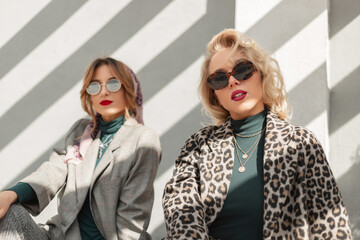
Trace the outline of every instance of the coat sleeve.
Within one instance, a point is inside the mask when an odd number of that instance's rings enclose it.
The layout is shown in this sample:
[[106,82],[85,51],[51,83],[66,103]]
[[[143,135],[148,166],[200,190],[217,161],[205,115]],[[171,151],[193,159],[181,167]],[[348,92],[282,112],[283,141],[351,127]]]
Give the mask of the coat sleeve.
[[[36,200],[22,203],[22,204],[32,215],[37,216],[49,203],[54,197],[60,188],[65,184],[67,173],[67,166],[64,161],[65,159],[66,151],[66,147],[58,149],[53,149],[53,150],[48,161],[42,163],[40,167],[28,176],[20,181],[29,184],[36,194]],[[74,124],[68,132],[65,141],[65,145],[70,145],[73,141],[73,133],[83,120],[79,120]]]
[[309,132],[308,137],[303,143],[305,148],[305,156],[308,160],[305,172],[306,186],[306,206],[309,225],[309,235],[310,239],[352,239],[350,227],[349,218],[340,193],[322,147],[315,137],[313,133]]
[[180,156],[176,160],[172,178],[166,184],[163,196],[163,206],[167,231],[167,240],[178,239],[209,239],[208,234],[208,230],[206,225],[204,205],[200,196],[200,176],[198,163],[198,159],[200,155],[200,149],[196,138],[197,134],[195,134],[189,138],[181,150]]
[[117,217],[116,222],[118,235],[118,239],[127,239],[131,240],[139,239],[146,240],[151,238],[147,230],[149,224],[154,198],[154,189],[153,185],[161,157],[161,152],[160,141],[156,133],[152,130],[146,129],[141,135],[137,144],[135,159],[123,188],[120,194],[118,207],[117,208]]

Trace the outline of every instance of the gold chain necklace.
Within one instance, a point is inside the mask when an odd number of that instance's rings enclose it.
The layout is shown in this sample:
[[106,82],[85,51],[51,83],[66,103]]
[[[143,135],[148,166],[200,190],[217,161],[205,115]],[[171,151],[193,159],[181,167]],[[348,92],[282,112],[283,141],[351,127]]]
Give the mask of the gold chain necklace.
[[242,138],[250,138],[256,136],[262,132],[265,128],[263,128],[263,129],[256,133],[251,135],[242,135],[238,133],[234,132],[235,135]]
[[[245,159],[248,158],[248,157],[247,153],[251,151],[251,150],[255,145],[257,141],[255,141],[253,145],[248,149],[249,150],[245,152],[238,144],[236,140],[235,143],[237,147],[238,147],[243,154],[242,157],[243,158]],[[262,135],[262,133],[265,129],[264,127],[262,130],[257,133],[252,135],[246,136],[244,137],[249,138],[255,136],[261,133]],[[234,132],[235,135],[240,136],[238,135]]]
[[263,129],[258,139],[257,140],[250,149],[253,148],[248,158],[243,158],[247,160],[244,162],[243,164],[239,155],[238,148],[242,151],[236,140],[235,136],[233,136],[233,137],[235,148],[236,153],[238,157],[239,162],[241,166],[238,169],[239,172],[241,173],[245,171],[246,170],[245,165],[250,158],[256,148],[256,147],[260,141],[261,138],[263,133]]

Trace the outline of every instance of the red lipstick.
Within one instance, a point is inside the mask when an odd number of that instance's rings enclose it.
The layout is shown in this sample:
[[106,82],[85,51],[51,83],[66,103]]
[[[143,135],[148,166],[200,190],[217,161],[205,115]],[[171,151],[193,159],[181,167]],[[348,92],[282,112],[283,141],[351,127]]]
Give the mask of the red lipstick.
[[112,103],[112,101],[108,100],[104,100],[100,102],[100,105],[105,106],[106,106]]
[[247,93],[246,91],[241,90],[237,90],[233,92],[231,96],[231,99],[235,101],[239,101],[245,98]]

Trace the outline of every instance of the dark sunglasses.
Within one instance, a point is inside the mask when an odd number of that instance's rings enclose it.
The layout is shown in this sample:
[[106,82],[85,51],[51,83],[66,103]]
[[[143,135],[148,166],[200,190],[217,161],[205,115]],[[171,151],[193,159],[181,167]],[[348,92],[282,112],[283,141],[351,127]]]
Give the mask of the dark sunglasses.
[[100,84],[99,82],[91,82],[86,89],[86,92],[90,95],[96,95],[100,93],[102,85],[106,85],[107,90],[110,92],[117,92],[121,87],[121,83],[119,80],[115,79],[111,79],[104,83]]
[[227,86],[229,81],[230,76],[232,76],[239,81],[243,81],[250,78],[254,73],[256,71],[255,67],[253,63],[247,60],[244,60],[235,65],[231,72],[226,73],[224,72],[215,72],[210,75],[207,80],[208,83],[211,89],[215,90],[219,90]]

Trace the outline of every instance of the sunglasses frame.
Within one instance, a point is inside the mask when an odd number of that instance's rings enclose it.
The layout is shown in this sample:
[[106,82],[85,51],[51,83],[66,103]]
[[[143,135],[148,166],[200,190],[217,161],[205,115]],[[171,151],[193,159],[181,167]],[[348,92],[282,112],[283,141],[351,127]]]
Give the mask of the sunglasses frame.
[[[219,90],[226,87],[228,85],[230,77],[232,76],[239,81],[244,81],[252,77],[256,70],[255,66],[251,61],[247,60],[242,60],[236,64],[233,68],[231,72],[225,73],[227,72],[215,72],[210,75],[207,79],[207,82],[211,89],[215,90]],[[250,66],[248,69],[251,69],[251,72],[249,72],[242,78],[238,79],[235,75],[245,73],[248,71],[244,71],[240,73],[236,73],[236,68],[239,68],[239,66],[243,65],[246,64]],[[225,81],[217,81],[213,78],[218,77],[219,78],[223,77],[222,78],[226,77],[226,85]],[[217,86],[213,84],[215,83],[213,82],[218,82]],[[222,82],[224,82],[224,83],[220,84],[218,84]]]
[[[115,78],[111,78],[113,79],[109,79],[106,83],[102,83],[94,81],[95,82],[89,82],[91,83],[87,86],[86,91],[89,95],[93,95],[91,96],[98,95],[101,91],[103,86],[105,85],[105,86],[107,90],[108,91],[114,93],[120,90],[122,86],[122,85],[121,81]],[[107,84],[108,84],[112,81],[114,80],[117,81],[120,85],[118,89],[114,91],[113,91],[109,89]],[[100,85],[98,92],[93,94],[94,93],[90,93],[88,89],[89,87],[92,83],[94,83],[98,84],[99,87]]]

